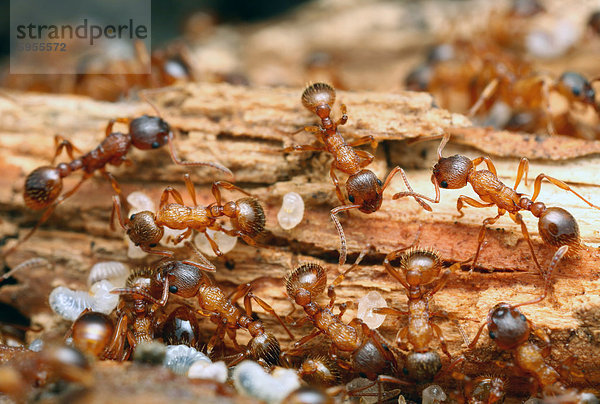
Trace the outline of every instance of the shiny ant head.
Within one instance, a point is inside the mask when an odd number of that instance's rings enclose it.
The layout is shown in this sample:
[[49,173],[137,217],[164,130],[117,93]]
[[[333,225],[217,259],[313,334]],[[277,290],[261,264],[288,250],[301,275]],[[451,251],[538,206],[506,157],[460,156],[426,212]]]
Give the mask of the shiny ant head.
[[353,204],[361,205],[359,210],[364,213],[372,213],[378,210],[382,203],[383,198],[382,189],[383,183],[371,170],[362,170],[361,171],[348,177],[346,184],[346,189],[348,196],[348,200]]
[[327,283],[327,279],[325,271],[320,265],[313,263],[306,263],[291,271],[286,278],[286,289],[288,296],[295,300],[297,304],[304,306],[310,302],[324,291]]
[[453,156],[440,158],[438,162],[434,165],[433,174],[435,180],[440,188],[451,189],[459,189],[466,186],[469,173],[473,166],[471,160],[465,156],[459,155],[455,155]]
[[276,338],[271,334],[266,332],[262,332],[251,339],[248,344],[252,359],[257,360],[261,359],[271,366],[279,364],[281,350],[280,345]]
[[169,124],[161,118],[159,117],[143,115],[143,116],[132,120],[129,125],[129,130],[133,146],[139,149],[144,150],[160,148],[167,143],[172,132]]
[[400,267],[404,273],[408,284],[412,286],[425,285],[435,280],[438,276],[442,267],[442,263],[437,253],[431,250],[414,248],[410,250],[402,256]]
[[92,311],[88,311],[77,318],[72,327],[72,333],[73,345],[85,353],[98,357],[108,345],[113,334],[114,329],[114,325],[111,319],[106,315],[102,313]]
[[432,67],[428,65],[422,65],[417,67],[409,73],[406,77],[404,81],[405,88],[410,91],[427,91],[430,85],[433,73]]
[[200,287],[204,281],[204,275],[197,267],[178,261],[172,261],[166,263],[161,269],[159,279],[163,284],[165,280],[168,280],[169,286],[169,292],[182,297],[187,298],[196,296]]
[[316,114],[322,119],[326,118],[330,115],[331,107],[335,102],[336,95],[334,88],[327,84],[319,82],[309,85],[304,91],[302,95],[302,103],[305,108]]
[[223,207],[223,214],[231,218],[231,221],[234,228],[251,237],[254,237],[258,235],[264,230],[266,221],[263,208],[258,200],[252,197],[245,197],[233,202],[226,203]]
[[35,169],[26,177],[23,197],[27,207],[33,210],[38,210],[46,208],[56,200],[62,191],[62,178],[58,169],[53,167],[45,166]]
[[154,213],[149,211],[141,211],[130,216],[128,225],[127,226],[127,233],[131,241],[137,246],[141,245],[142,246],[153,247],[157,245],[163,237],[164,233],[163,227],[156,224]]
[[504,400],[506,389],[505,390],[506,385],[505,381],[499,377],[482,377],[476,379],[474,384],[472,387],[471,396],[474,402],[489,403],[500,403]]
[[574,217],[567,210],[557,207],[551,207],[545,209],[539,217],[538,225],[539,233],[543,240],[548,244],[556,247],[560,247],[568,244],[570,252],[579,249],[581,245],[578,225]]
[[434,351],[429,351],[427,352],[412,352],[407,355],[404,367],[403,372],[413,380],[420,382],[428,382],[432,381],[442,367],[441,359],[438,353]]
[[498,346],[502,349],[513,349],[527,340],[530,334],[530,326],[525,316],[521,313],[519,309],[506,303],[499,303],[491,310],[488,316],[488,329],[490,338],[495,341]]
[[565,72],[558,78],[558,89],[563,95],[569,98],[574,98],[579,101],[591,105],[595,105],[595,92],[590,83],[581,74],[574,72]]

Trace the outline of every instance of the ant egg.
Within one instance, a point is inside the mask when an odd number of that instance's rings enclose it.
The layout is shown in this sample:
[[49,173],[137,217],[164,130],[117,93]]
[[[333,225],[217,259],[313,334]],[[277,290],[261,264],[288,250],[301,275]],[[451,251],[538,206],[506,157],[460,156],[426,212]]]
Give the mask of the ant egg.
[[214,363],[209,363],[203,360],[201,360],[193,363],[190,367],[187,374],[188,377],[194,379],[204,379],[213,380],[221,383],[225,383],[228,377],[228,369],[225,362],[221,361]]
[[193,348],[183,345],[167,345],[166,355],[163,364],[163,365],[168,368],[174,373],[178,375],[186,375],[193,364],[198,361],[204,361],[208,363],[212,363],[209,357]]
[[[215,241],[218,246],[220,251],[225,254],[233,249],[237,242],[237,237],[233,237],[219,231],[207,229],[206,233],[211,239]],[[204,254],[211,257],[216,257],[206,237],[203,233],[198,233],[194,239],[194,242],[200,251]],[[224,223],[223,228],[230,230],[233,227],[228,223]]]
[[422,391],[422,404],[438,404],[446,400],[447,396],[439,385],[434,385],[429,386]]
[[304,212],[304,203],[302,197],[298,193],[290,192],[284,195],[282,205],[277,215],[277,217],[280,227],[285,230],[289,230],[297,226],[302,220]]
[[262,366],[252,361],[246,360],[235,367],[232,377],[235,387],[239,393],[264,401],[268,404],[279,404],[293,391],[300,387],[300,381],[296,371],[291,369],[277,368],[272,375],[265,372]]
[[93,284],[102,280],[108,280],[117,288],[124,287],[126,280],[129,275],[129,268],[123,263],[116,261],[108,261],[104,262],[100,262],[93,265],[90,271],[87,282],[89,287]]
[[49,305],[53,312],[65,319],[71,321],[75,321],[86,308],[90,310],[93,306],[93,299],[86,291],[75,291],[63,286],[58,286],[49,294]]
[[386,317],[385,315],[373,313],[373,310],[377,308],[383,308],[388,307],[385,299],[376,291],[372,291],[359,299],[358,304],[357,317],[363,321],[370,329],[378,329],[384,321]]
[[150,211],[155,212],[155,205],[152,199],[142,192],[136,191],[128,195],[126,199],[129,204],[131,208],[129,215],[142,211]]
[[[90,287],[89,294],[92,299],[92,310],[98,312],[108,315],[110,315],[117,306],[119,302],[119,295],[110,293],[110,292],[117,287],[107,280],[102,280],[95,283]],[[123,282],[124,287],[125,282]]]

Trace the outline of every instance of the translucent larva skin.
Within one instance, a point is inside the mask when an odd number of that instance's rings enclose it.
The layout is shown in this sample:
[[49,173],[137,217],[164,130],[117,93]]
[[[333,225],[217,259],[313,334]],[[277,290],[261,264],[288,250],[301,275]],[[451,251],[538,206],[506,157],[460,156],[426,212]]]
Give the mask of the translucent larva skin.
[[376,329],[382,325],[386,317],[385,315],[373,313],[373,309],[387,307],[387,303],[378,291],[371,291],[367,294],[358,300],[358,306],[357,317],[361,319],[370,329]]
[[297,226],[302,221],[304,212],[304,203],[302,197],[298,194],[294,192],[290,192],[284,195],[282,205],[277,216],[278,222],[282,229],[289,230]]
[[165,359],[164,360],[164,366],[168,368],[176,374],[181,375],[187,375],[188,371],[192,364],[198,361],[205,361],[209,364],[213,362],[207,356],[193,348],[183,345],[168,345]]
[[75,321],[86,308],[91,309],[93,305],[93,299],[86,291],[75,291],[63,286],[59,286],[50,293],[49,300],[49,304],[51,308],[56,314],[65,319],[71,321]]

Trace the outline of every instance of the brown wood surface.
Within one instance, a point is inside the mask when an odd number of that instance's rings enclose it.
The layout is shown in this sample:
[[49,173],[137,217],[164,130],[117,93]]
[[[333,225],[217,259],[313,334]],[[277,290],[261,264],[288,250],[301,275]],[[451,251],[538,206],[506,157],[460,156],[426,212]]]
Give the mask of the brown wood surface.
[[[263,200],[267,213],[267,231],[256,248],[240,242],[225,260],[216,260],[216,278],[227,288],[261,277],[256,291],[282,315],[292,308],[284,293],[282,278],[296,263],[311,260],[327,267],[331,281],[337,274],[338,239],[328,211],[339,204],[329,177],[330,157],[323,153],[280,153],[285,145],[313,143],[310,133],[291,133],[316,121],[300,104],[301,88],[281,89],[252,88],[223,85],[190,85],[150,94],[165,119],[180,129],[175,145],[183,159],[219,161],[234,171],[236,183]],[[409,144],[408,140],[440,135],[448,130],[457,136],[443,154],[489,155],[495,161],[501,180],[512,185],[521,155],[531,158],[530,179],[541,172],[563,179],[600,206],[598,142],[532,136],[470,128],[467,118],[433,107],[429,95],[410,93],[338,93],[338,100],[348,106],[350,120],[341,132],[348,139],[372,134],[380,142],[372,168],[382,179],[397,163],[405,167],[413,188],[433,197],[430,176],[438,141]],[[12,93],[0,99],[0,237],[5,249],[34,224],[40,213],[27,211],[22,202],[23,179],[33,168],[50,163],[54,148],[53,134],[61,133],[83,151],[91,150],[102,138],[108,119],[153,112],[146,103],[104,103],[78,97]],[[16,252],[4,259],[9,268],[30,257],[45,257],[53,264],[51,271],[36,269],[15,275],[16,281],[0,285],[0,302],[9,304],[46,326],[49,333],[60,334],[69,325],[50,314],[46,298],[53,287],[60,285],[83,289],[89,268],[96,262],[109,259],[128,262],[122,229],[112,232],[109,227],[112,187],[98,175],[83,186],[80,192],[60,205],[49,221]],[[437,249],[447,264],[465,259],[474,254],[481,220],[496,214],[495,209],[466,208],[462,219],[456,213],[456,197],[461,194],[474,196],[472,189],[442,192],[442,200],[429,214],[410,199],[392,201],[392,194],[405,189],[400,178],[395,179],[386,194],[381,211],[369,215],[353,212],[342,217],[352,259],[369,242],[376,249],[338,288],[339,302],[354,301],[372,289],[381,292],[391,306],[405,308],[406,297],[400,285],[389,278],[381,265],[385,253],[411,244],[419,234],[418,245]],[[539,201],[566,208],[577,218],[585,247],[578,256],[562,260],[555,278],[553,299],[521,309],[529,319],[549,332],[553,343],[551,361],[555,364],[576,353],[579,365],[592,385],[600,384],[600,305],[598,272],[600,255],[596,247],[600,241],[600,213],[570,194],[544,182]],[[475,271],[452,274],[447,286],[435,296],[435,309],[446,311],[454,321],[436,318],[455,356],[466,348],[457,323],[471,340],[491,307],[499,301],[523,302],[541,293],[541,282],[519,229],[505,216],[487,231],[486,244]],[[111,169],[126,194],[140,189],[157,201],[167,184],[186,192],[181,177],[186,170],[171,163],[167,150],[135,151],[130,154],[132,166]],[[281,230],[275,218],[283,195],[291,190],[303,195],[306,206],[304,221],[292,231]],[[211,203],[210,182],[227,177],[206,167],[191,170],[201,203]],[[476,371],[492,367],[488,362],[501,356],[485,334],[476,350],[469,355],[485,362],[469,365]],[[534,217],[524,213],[539,259],[545,267],[555,251],[541,242]],[[390,340],[406,319],[387,319],[381,330]],[[268,315],[262,316],[286,345],[289,339]],[[308,332],[308,328],[293,329],[297,338]],[[350,320],[356,311],[352,309],[343,317]],[[518,381],[513,390],[524,391]],[[65,188],[77,180],[68,178]],[[518,190],[531,193],[523,184]],[[181,248],[181,257],[189,253]]]

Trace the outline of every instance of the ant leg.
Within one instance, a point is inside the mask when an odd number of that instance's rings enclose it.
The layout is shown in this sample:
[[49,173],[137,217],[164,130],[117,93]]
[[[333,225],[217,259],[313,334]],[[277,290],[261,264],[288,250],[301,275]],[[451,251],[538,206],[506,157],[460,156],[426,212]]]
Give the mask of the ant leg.
[[223,256],[223,254],[220,250],[216,242],[205,232],[203,232],[205,237],[209,243],[213,251],[217,257],[219,257]]
[[115,195],[112,199],[113,199],[113,207],[111,212],[110,225],[112,231],[115,231],[115,226],[114,224],[115,214],[118,219],[118,221],[123,229],[127,230],[127,226],[129,223],[129,219],[122,216],[122,210],[120,201],[119,197]]
[[280,317],[270,305],[260,298],[251,292],[246,295],[245,299],[253,299],[257,303],[266,311],[270,314],[276,317],[277,321],[281,324],[292,340],[295,339],[293,335],[289,330]]
[[168,187],[164,189],[163,193],[161,195],[159,206],[159,210],[163,210],[163,208],[167,205],[169,197],[169,196],[173,196],[173,198],[177,204],[182,205],[184,205],[183,199],[180,193],[172,187],[168,185]]
[[338,121],[336,121],[335,126],[344,125],[345,125],[348,120],[347,109],[346,105],[345,104],[341,104],[340,108],[342,115]]
[[[201,253],[193,242],[187,241],[186,240],[185,245],[188,247],[192,249],[201,262],[202,269],[203,269],[210,272],[214,272],[216,271],[216,267]],[[187,263],[198,267],[199,264],[191,261],[184,261],[182,262]]]
[[242,351],[242,349],[239,345],[237,341],[236,335],[236,331],[237,330],[228,328],[227,327],[226,332],[229,338],[232,342],[236,351]]
[[372,154],[366,151],[362,150],[355,150],[356,155],[363,159],[364,160],[359,163],[360,168],[363,168],[367,166],[374,160],[375,156]]
[[332,163],[330,169],[330,176],[334,184],[336,190],[336,194],[341,203],[344,204],[345,202],[344,197],[342,191],[340,187],[338,178],[335,173],[335,168],[334,163]]
[[408,339],[408,334],[409,328],[407,327],[402,327],[404,328],[400,329],[395,338],[396,345],[402,350],[408,351],[409,349],[407,341]]
[[120,186],[117,181],[115,177],[104,168],[99,169],[99,170],[104,177],[110,182],[113,189],[116,193],[120,195],[122,191],[121,190]]
[[191,180],[190,176],[188,173],[184,174],[184,181],[186,185],[187,190],[191,198],[194,205],[194,206],[198,206],[197,201],[196,194],[193,182]]
[[485,321],[480,327],[476,335],[473,340],[470,344],[469,343],[467,349],[472,349],[474,348],[484,329],[491,321],[488,315],[488,320]]
[[378,145],[378,141],[371,135],[369,135],[360,138],[352,142],[348,143],[348,146],[353,147],[355,147],[363,145],[369,143],[373,149],[376,149]]
[[510,216],[513,220],[513,221],[521,226],[522,233],[529,246],[532,256],[537,268],[540,274],[544,279],[544,272],[540,265],[535,253],[532,241],[528,232],[525,222],[523,222],[522,217],[519,212],[515,214],[510,214]]
[[113,127],[115,123],[122,123],[128,125],[130,124],[131,120],[130,118],[118,118],[114,119],[111,119],[108,123],[105,130],[105,133],[107,137],[112,133]]
[[483,104],[486,101],[492,97],[497,88],[499,83],[499,79],[493,79],[484,89],[478,99],[474,104],[469,110],[466,116],[470,118],[476,114]]
[[487,226],[495,223],[500,217],[504,215],[505,211],[500,211],[499,209],[499,214],[494,217],[486,218],[483,222],[478,237],[478,245],[477,250],[473,259],[471,266],[470,273],[472,272],[474,268],[479,255],[483,246],[483,242],[485,238],[485,231]]
[[524,182],[527,187],[528,180],[529,160],[525,157],[523,157],[520,161],[517,172],[517,176],[515,184],[513,188],[515,191],[524,175]]
[[128,321],[127,320],[127,315],[123,314],[119,319],[117,326],[114,331],[112,339],[105,349],[106,355],[105,353],[105,358],[114,360],[119,357],[122,353],[124,349],[125,338],[127,330]]
[[439,339],[440,345],[442,350],[451,361],[452,357],[448,350],[447,344],[445,339],[439,326],[430,322],[430,325]]
[[74,156],[73,151],[75,151],[81,154],[81,150],[76,147],[68,140],[64,138],[60,135],[55,135],[54,139],[55,141],[55,154],[51,162],[52,165],[54,165],[55,161],[62,151],[64,149],[66,149],[67,154],[71,160],[75,160]]
[[176,245],[183,241],[185,239],[189,237],[192,233],[192,228],[188,228],[186,231],[178,235],[173,242]]
[[178,165],[183,166],[206,166],[214,168],[223,172],[233,177],[232,171],[220,163],[214,162],[187,161],[179,159],[175,150],[173,138],[175,137],[170,132],[168,139],[169,151],[173,162]]
[[476,200],[467,196],[461,195],[460,195],[457,200],[457,210],[459,214],[459,218],[464,216],[464,212],[463,214],[462,209],[463,208],[465,204],[473,207],[480,208],[491,207],[496,205],[493,203],[484,203]]
[[349,272],[357,268],[364,257],[372,248],[372,245],[368,244],[363,249],[359,255],[354,263],[347,269],[336,277],[336,279],[329,285],[328,290],[328,294],[330,301],[328,308],[331,310],[333,307],[336,297],[334,288],[341,284]]
[[322,331],[317,328],[315,328],[310,334],[303,337],[300,340],[296,341],[293,345],[294,348],[297,348],[305,344],[309,341],[313,339],[322,333]]
[[298,152],[309,151],[324,151],[326,150],[324,146],[304,145],[293,145],[283,149],[283,153],[288,153],[294,151]]
[[221,187],[228,190],[236,190],[246,195],[251,196],[251,194],[229,182],[225,181],[215,181],[212,185],[212,193],[217,203],[217,205],[221,206]]
[[562,189],[571,192],[591,207],[598,209],[600,209],[600,207],[593,204],[581,195],[575,191],[562,181],[544,174],[539,174],[536,178],[534,182],[534,191],[531,200],[535,201],[541,190],[541,185],[544,178],[553,184]]
[[339,220],[336,216],[339,212],[348,210],[356,208],[360,208],[360,205],[346,205],[344,206],[336,207],[330,211],[330,215],[338,232],[340,240],[340,250],[339,265],[343,265],[346,262],[347,246],[345,235],[341,224]]
[[485,162],[486,166],[487,166],[488,170],[494,174],[494,176],[497,176],[497,172],[495,167],[492,161],[489,157],[483,156],[472,160],[473,167],[475,167],[483,162]]
[[435,199],[430,198],[428,197],[414,192],[410,184],[404,171],[400,166],[396,166],[388,175],[382,187],[382,194],[391,181],[391,180],[396,173],[400,172],[405,185],[409,191],[407,192],[401,192],[392,196],[393,201],[402,197],[411,196],[415,199],[415,201],[421,205],[425,210],[430,211],[432,210],[430,206],[424,202],[421,198],[429,201],[433,203],[439,203],[440,197],[439,188],[435,185],[436,191],[436,195]]

